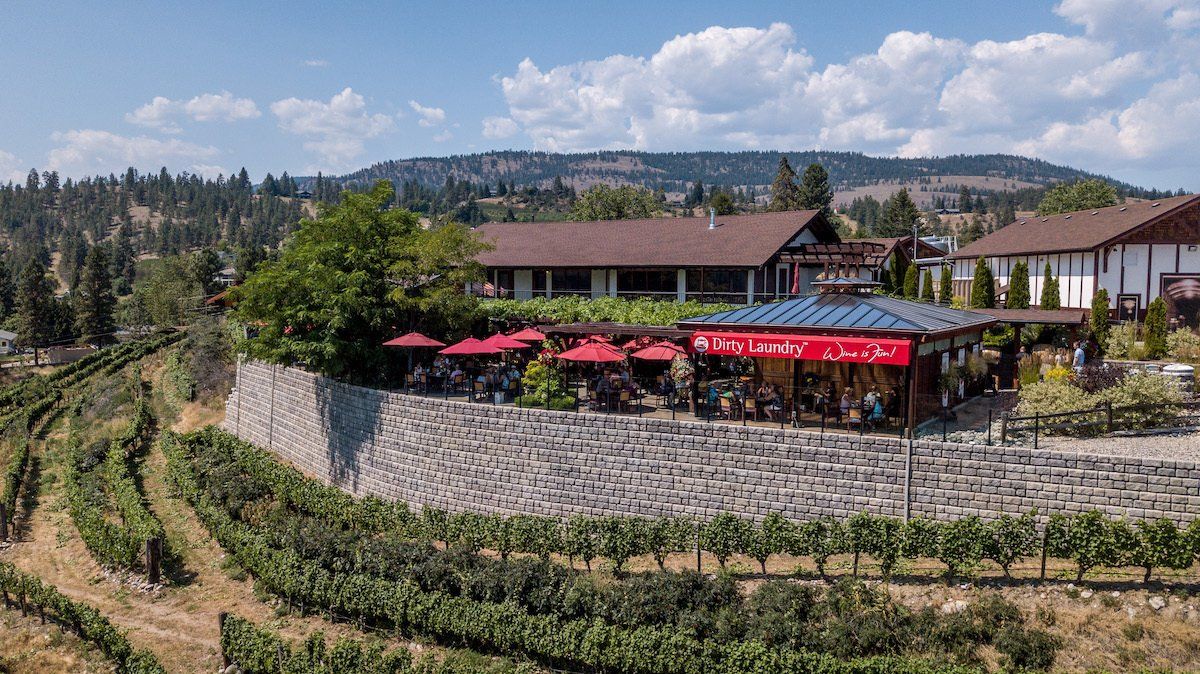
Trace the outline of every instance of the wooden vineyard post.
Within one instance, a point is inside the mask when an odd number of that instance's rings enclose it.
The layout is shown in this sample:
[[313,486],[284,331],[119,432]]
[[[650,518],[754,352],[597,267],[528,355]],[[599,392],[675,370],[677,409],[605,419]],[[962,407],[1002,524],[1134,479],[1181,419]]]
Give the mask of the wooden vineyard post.
[[6,504],[0,501],[0,541],[8,541],[9,539],[8,516]]
[[159,537],[151,538],[146,541],[145,556],[145,561],[149,583],[158,584],[161,579],[162,541]]

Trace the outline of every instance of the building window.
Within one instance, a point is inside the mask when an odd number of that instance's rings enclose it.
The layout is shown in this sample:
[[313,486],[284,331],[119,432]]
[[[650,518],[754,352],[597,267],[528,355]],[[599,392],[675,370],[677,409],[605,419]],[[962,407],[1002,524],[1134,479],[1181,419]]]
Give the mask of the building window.
[[632,297],[649,296],[665,299],[674,299],[677,293],[677,272],[673,269],[634,269],[634,270],[617,270],[617,289],[618,295],[627,295]]
[[544,269],[532,269],[532,289],[534,293],[545,293],[546,289],[546,283],[548,270]]
[[496,270],[495,283],[497,292],[507,295],[511,295],[515,287],[514,271],[510,269],[506,270]]
[[693,269],[687,271],[687,291],[688,299],[696,299],[702,301],[723,302],[740,301],[744,302],[747,292],[747,271],[740,269]]
[[554,269],[552,273],[552,295],[575,294],[591,294],[591,271],[587,269]]

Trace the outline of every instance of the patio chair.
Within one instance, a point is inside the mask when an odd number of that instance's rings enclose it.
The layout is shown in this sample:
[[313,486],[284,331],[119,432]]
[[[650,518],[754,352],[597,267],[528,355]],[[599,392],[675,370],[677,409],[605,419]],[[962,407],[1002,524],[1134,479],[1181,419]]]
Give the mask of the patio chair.
[[623,412],[627,412],[630,406],[631,394],[629,390],[621,390],[619,398],[619,411]]
[[465,375],[460,374],[452,378],[449,384],[452,392],[465,392]]
[[475,401],[486,398],[486,387],[484,382],[476,381],[473,384],[473,393],[472,400]]
[[723,396],[719,397],[720,409],[718,418],[731,419],[733,418],[732,411],[732,406],[729,399]]
[[863,420],[862,413],[862,409],[857,407],[853,407],[848,410],[848,414],[846,418],[846,428],[849,432],[851,426],[854,424],[862,424]]
[[405,375],[405,387],[407,391],[411,391],[417,387],[417,377],[411,373]]
[[744,403],[743,414],[747,420],[751,418],[756,421],[760,421],[761,420],[759,412],[760,412],[756,399],[748,396]]

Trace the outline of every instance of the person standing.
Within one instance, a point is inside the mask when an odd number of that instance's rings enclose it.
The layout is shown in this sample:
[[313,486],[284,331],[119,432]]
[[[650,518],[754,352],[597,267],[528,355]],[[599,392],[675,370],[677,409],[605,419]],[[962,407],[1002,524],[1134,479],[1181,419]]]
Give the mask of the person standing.
[[1085,364],[1086,358],[1083,341],[1077,342],[1073,357],[1072,367],[1077,373],[1081,370]]

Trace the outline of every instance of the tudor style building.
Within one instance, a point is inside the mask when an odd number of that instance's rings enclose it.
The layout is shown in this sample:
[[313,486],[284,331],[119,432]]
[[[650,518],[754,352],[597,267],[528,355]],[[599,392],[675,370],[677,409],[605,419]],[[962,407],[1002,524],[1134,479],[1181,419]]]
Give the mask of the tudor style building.
[[1031,216],[1020,219],[947,256],[954,266],[955,295],[968,297],[977,259],[983,256],[996,279],[998,298],[1005,298],[1013,265],[1024,260],[1030,271],[1031,300],[1036,304],[1040,299],[1046,262],[1059,282],[1063,308],[1088,308],[1097,289],[1107,289],[1114,318],[1121,320],[1142,319],[1149,302],[1161,295],[1167,303],[1169,316],[1195,328],[1200,322],[1200,195],[1189,195],[1153,201],[1131,202],[1115,206],[1049,216]]
[[[570,295],[689,300],[750,304],[810,293],[813,281],[830,276],[852,276],[876,281],[894,254],[912,259],[912,238],[843,241],[819,210],[737,215],[581,222],[517,222],[484,224],[475,231],[494,248],[480,255],[480,262],[486,267],[488,284],[483,292],[524,299]],[[917,257],[942,256],[943,252],[920,241]]]

